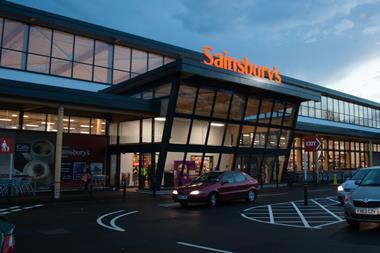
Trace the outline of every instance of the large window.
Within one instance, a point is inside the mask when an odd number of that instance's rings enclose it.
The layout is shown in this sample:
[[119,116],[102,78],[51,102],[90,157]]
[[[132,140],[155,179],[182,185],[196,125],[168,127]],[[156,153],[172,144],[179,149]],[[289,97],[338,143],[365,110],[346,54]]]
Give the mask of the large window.
[[141,50],[133,49],[123,46],[110,44],[105,42],[82,36],[51,29],[39,26],[31,25],[7,19],[0,18],[0,40],[1,58],[0,65],[4,67],[19,69],[48,74],[91,81],[110,84],[116,84],[143,73],[169,63],[175,60],[173,58]]
[[330,98],[331,97],[322,96],[321,102],[317,102],[309,101],[302,103],[300,109],[300,115],[303,116],[313,117],[322,119],[335,121],[344,123],[353,124],[376,128],[380,128],[380,109],[362,105],[355,104],[351,102]]

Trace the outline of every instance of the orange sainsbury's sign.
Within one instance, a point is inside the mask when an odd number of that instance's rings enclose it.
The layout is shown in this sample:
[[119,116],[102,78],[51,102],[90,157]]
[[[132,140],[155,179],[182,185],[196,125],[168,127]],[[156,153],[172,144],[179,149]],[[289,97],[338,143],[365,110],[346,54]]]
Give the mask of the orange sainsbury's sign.
[[261,78],[266,78],[279,84],[281,83],[282,79],[279,71],[276,65],[273,66],[272,70],[268,67],[254,64],[250,63],[248,57],[244,57],[243,60],[237,60],[235,57],[227,56],[228,52],[223,50],[223,53],[212,53],[213,49],[211,46],[204,46],[203,51],[205,58],[203,62],[204,64],[224,69],[233,71],[238,73]]

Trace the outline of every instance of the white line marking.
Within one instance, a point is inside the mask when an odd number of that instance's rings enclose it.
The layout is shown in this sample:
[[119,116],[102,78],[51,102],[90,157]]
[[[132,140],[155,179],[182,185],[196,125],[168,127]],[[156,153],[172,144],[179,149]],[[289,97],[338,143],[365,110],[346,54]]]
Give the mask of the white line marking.
[[17,212],[23,210],[21,209],[14,209],[10,210],[10,212]]
[[322,205],[320,204],[316,201],[312,199],[311,201],[318,205],[319,206],[324,210],[330,214],[334,217],[339,221],[343,221],[343,219],[342,219],[338,216]]
[[102,219],[110,215],[117,213],[124,212],[124,210],[118,210],[120,211],[110,212],[112,213],[107,213],[101,216],[97,219],[97,222],[99,225],[112,230],[118,230],[113,227],[107,225],[102,222]]
[[121,228],[115,224],[117,219],[121,218],[121,217],[131,214],[139,212],[137,211],[132,211],[127,213],[114,217],[110,222],[110,224],[114,229],[115,230],[122,232],[126,231],[124,230],[126,229]]
[[38,205],[34,205],[34,207],[41,207],[45,205],[43,204],[36,204]]
[[320,228],[331,225],[342,222],[340,221],[334,221],[336,222],[331,222],[329,223],[316,226],[314,227],[316,228]]
[[[271,223],[261,220],[256,219],[251,217],[246,216],[244,213],[241,213],[241,216],[245,218],[253,221],[267,224],[271,224]],[[304,226],[296,225],[286,224],[278,223],[274,223],[274,225],[279,225],[288,227],[297,228],[305,228]],[[302,222],[297,222],[300,223]],[[318,227],[317,229],[319,229]]]
[[305,227],[310,228],[310,226],[301,212],[295,204],[296,203],[292,202],[291,203],[300,217],[302,222],[303,223]]
[[9,209],[16,209],[21,207],[19,206],[14,206],[12,207],[7,208]]
[[26,207],[25,207],[22,209],[26,210],[34,208],[34,206],[28,206]]
[[5,212],[0,213],[2,215],[11,213],[7,211]]
[[211,250],[212,252],[229,253],[234,253],[231,251],[220,250],[218,249],[212,248],[199,245],[192,244],[183,242],[177,242],[177,244],[184,246],[192,247],[210,251]]
[[268,209],[270,222],[271,223],[273,224],[274,223],[274,219],[272,210],[271,205],[268,205]]
[[340,202],[336,200],[331,197],[327,197],[327,199],[334,202],[338,204],[340,204]]

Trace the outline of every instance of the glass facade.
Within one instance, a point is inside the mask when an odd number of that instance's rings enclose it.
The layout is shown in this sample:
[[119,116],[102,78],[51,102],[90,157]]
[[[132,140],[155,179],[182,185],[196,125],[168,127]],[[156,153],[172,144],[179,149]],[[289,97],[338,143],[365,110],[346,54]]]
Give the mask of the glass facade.
[[[0,110],[0,128],[7,129],[18,129],[34,131],[38,131],[57,132],[57,115],[53,114],[30,112],[20,111],[4,110]],[[93,118],[80,117],[74,116],[64,116],[63,120],[64,124],[63,128],[65,133],[91,134],[94,135],[105,135],[106,121],[105,119]]]
[[322,96],[321,102],[308,101],[301,103],[300,111],[299,115],[310,117],[339,122],[358,125],[375,128],[380,128],[380,111],[378,108],[374,108],[357,104],[350,102],[337,99],[325,96]]
[[[370,165],[369,156],[369,145],[368,141],[362,140],[357,140],[348,138],[344,139],[340,137],[326,136],[319,136],[322,143],[322,150],[313,154],[313,152],[308,152],[307,157],[307,162],[308,168],[311,172],[315,172],[317,168],[320,171],[331,172],[335,170],[355,170],[362,167],[367,167]],[[304,143],[302,135],[297,135],[294,140],[291,150],[288,167],[288,171],[301,172],[303,171]],[[373,144],[373,151],[375,151],[379,144]]]
[[151,52],[139,50],[86,37],[39,26],[31,25],[13,20],[0,18],[0,66],[10,68],[71,78],[108,84],[116,84],[171,62],[175,60],[172,58]]

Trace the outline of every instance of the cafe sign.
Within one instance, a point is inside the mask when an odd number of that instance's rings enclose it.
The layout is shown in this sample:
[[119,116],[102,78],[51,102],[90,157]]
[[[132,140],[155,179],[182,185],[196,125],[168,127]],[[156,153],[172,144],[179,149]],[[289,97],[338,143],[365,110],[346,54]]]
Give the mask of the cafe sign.
[[204,64],[236,72],[242,74],[261,78],[265,78],[280,84],[282,80],[281,77],[280,72],[275,64],[271,70],[269,67],[253,64],[249,61],[248,57],[244,57],[241,61],[235,58],[227,55],[228,53],[227,51],[223,51],[223,53],[213,53],[213,47],[209,46],[204,46],[203,51],[205,58],[203,61]]

